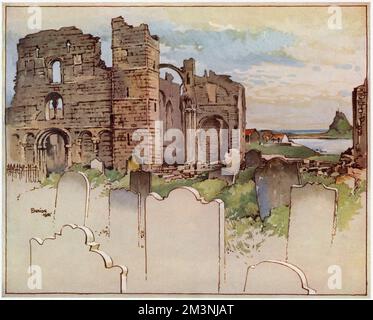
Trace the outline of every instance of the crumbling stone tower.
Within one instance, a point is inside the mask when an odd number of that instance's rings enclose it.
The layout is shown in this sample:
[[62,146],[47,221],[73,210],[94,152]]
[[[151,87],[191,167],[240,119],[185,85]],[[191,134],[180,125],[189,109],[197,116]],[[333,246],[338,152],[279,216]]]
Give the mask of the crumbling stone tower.
[[85,34],[79,29],[75,27],[64,27],[57,30],[46,30],[31,34],[19,40],[17,47],[18,52],[17,71],[15,81],[15,93],[11,107],[7,111],[7,134],[10,140],[8,144],[8,162],[13,163],[37,164],[42,174],[47,174],[51,172],[60,172],[75,163],[87,164],[96,157],[103,161],[108,169],[112,167],[111,124],[111,71],[101,59],[101,46],[100,39],[89,34]]
[[[134,148],[139,142],[132,139],[133,132],[137,129],[147,129],[154,137],[155,129],[155,121],[160,119],[159,100],[159,45],[158,38],[150,34],[148,26],[145,24],[135,27],[127,24],[122,17],[112,19],[112,58],[113,63],[112,70],[112,115],[113,137],[113,149],[114,167],[120,170],[126,170],[126,162],[131,155]],[[149,150],[153,149],[153,138],[149,136],[148,143]],[[159,156],[152,154],[152,163]]]

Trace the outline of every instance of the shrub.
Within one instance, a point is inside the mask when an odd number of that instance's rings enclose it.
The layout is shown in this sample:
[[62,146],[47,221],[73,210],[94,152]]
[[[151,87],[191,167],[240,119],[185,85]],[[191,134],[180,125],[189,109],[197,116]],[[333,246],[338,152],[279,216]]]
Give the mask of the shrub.
[[50,175],[41,182],[41,187],[44,187],[49,186],[51,188],[57,188],[57,185],[61,177],[61,174],[55,173],[51,173]]
[[217,198],[223,188],[227,186],[227,184],[225,181],[218,179],[206,179],[206,180],[199,182],[193,184],[192,187],[199,191],[200,195],[203,196],[206,201],[210,201]]
[[289,215],[290,211],[288,206],[278,206],[280,207],[273,208],[270,215],[264,222],[264,226],[265,230],[270,231],[271,231],[271,235],[276,235],[280,237],[286,237],[286,239],[288,235],[289,221]]
[[239,184],[243,184],[249,182],[249,180],[253,180],[254,178],[255,168],[253,167],[249,167],[239,172],[238,176],[236,179],[236,183]]
[[254,181],[250,180],[250,181],[244,184],[235,184],[229,187],[222,190],[222,192],[217,196],[224,201],[225,205],[226,213],[226,217],[234,219],[245,217],[254,217],[258,216],[258,204],[257,202],[255,185]]

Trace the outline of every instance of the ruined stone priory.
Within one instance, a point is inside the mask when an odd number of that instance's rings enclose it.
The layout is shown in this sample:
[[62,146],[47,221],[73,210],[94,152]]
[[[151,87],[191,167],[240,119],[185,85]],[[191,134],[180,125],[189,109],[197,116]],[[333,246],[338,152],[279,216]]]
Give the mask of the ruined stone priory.
[[[232,81],[228,75],[219,75],[212,71],[205,71],[203,75],[196,75],[194,58],[185,59],[181,67],[160,63],[160,41],[156,35],[151,35],[148,25],[131,26],[122,17],[112,18],[112,66],[108,67],[102,59],[100,38],[83,32],[74,26],[61,28],[57,30],[43,30],[20,39],[17,46],[18,56],[14,95],[11,105],[6,111],[7,157],[8,163],[21,164],[35,164],[45,176],[53,172],[61,172],[75,164],[89,165],[92,160],[97,159],[103,162],[105,169],[115,169],[125,173],[133,150],[139,142],[133,140],[133,132],[139,128],[148,130],[152,137],[155,133],[155,121],[163,121],[163,129],[176,128],[185,133],[187,129],[215,129],[219,132],[226,128],[231,133],[235,128],[239,132],[240,156],[244,158],[244,131],[246,123],[245,88],[239,83]],[[149,165],[144,169],[148,171],[166,171],[167,165],[162,163],[155,165]],[[188,171],[197,167],[196,161],[185,161],[183,168]],[[160,69],[173,70],[172,74],[179,76],[180,85],[169,71],[164,77],[160,77]],[[227,143],[231,148],[234,137],[229,134]],[[154,159],[162,155],[153,152]],[[219,158],[215,165],[219,165],[223,161]],[[206,171],[210,164],[207,159]]]

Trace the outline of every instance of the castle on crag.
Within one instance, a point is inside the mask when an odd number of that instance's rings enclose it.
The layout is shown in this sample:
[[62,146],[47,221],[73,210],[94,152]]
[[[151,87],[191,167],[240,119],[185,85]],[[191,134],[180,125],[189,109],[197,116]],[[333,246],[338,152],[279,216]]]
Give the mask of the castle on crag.
[[[17,70],[15,81],[15,94],[10,107],[7,110],[7,151],[8,163],[35,164],[46,174],[62,171],[74,164],[89,165],[92,160],[96,158],[103,162],[105,167],[125,171],[133,150],[139,142],[133,139],[133,134],[136,129],[147,129],[153,136],[156,130],[155,121],[163,121],[163,128],[178,128],[184,133],[189,129],[230,129],[239,129],[240,153],[242,158],[244,151],[244,132],[246,120],[245,91],[242,85],[233,81],[226,75],[218,75],[211,71],[199,77],[195,73],[195,59],[185,60],[181,68],[168,64],[160,64],[159,38],[151,34],[146,23],[135,27],[127,24],[122,17],[112,18],[112,67],[107,67],[101,57],[101,44],[99,38],[83,32],[75,27],[64,27],[57,30],[47,30],[28,35],[19,40]],[[159,77],[161,68],[171,69],[181,77],[181,84],[175,83],[172,75],[167,72],[164,80]],[[148,166],[147,170],[162,170],[162,162],[160,166]],[[233,137],[229,136],[228,143],[231,148]],[[185,161],[185,166],[193,166],[196,164]],[[161,156],[155,152],[152,157],[156,158]]]

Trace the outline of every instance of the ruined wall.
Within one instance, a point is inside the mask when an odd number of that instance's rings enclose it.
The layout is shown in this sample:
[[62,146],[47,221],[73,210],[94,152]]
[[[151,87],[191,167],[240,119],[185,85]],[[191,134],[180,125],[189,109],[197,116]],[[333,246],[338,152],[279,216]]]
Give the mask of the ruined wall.
[[229,76],[217,75],[211,71],[202,77],[195,75],[195,62],[192,58],[185,60],[181,68],[171,67],[179,73],[183,80],[183,94],[180,98],[180,86],[172,81],[172,77],[169,73],[165,79],[159,79],[159,42],[157,37],[151,35],[148,26],[144,24],[134,27],[126,23],[122,17],[112,19],[112,55],[113,67],[109,69],[101,59],[101,46],[99,38],[83,32],[75,27],[65,27],[58,30],[47,30],[29,35],[19,41],[17,71],[15,82],[15,94],[11,107],[7,111],[7,135],[12,145],[8,147],[9,162],[26,163],[37,163],[42,170],[50,162],[50,167],[45,172],[55,172],[54,159],[58,157],[60,172],[75,163],[87,165],[96,157],[105,163],[105,167],[126,171],[127,161],[140,141],[134,141],[132,135],[136,129],[147,129],[150,137],[146,150],[151,150],[151,165],[142,167],[147,171],[161,164],[161,149],[154,147],[155,121],[164,120],[164,128],[192,129],[216,127],[229,129],[230,147],[232,143],[232,129],[241,129],[241,160],[244,153],[245,105],[245,95],[243,86],[231,80]]
[[[83,34],[81,30],[74,27],[68,27],[57,30],[48,30],[29,35],[19,41],[17,48],[18,52],[17,72],[15,82],[15,95],[13,99],[10,120],[11,124],[17,127],[34,126],[41,128],[54,126],[68,128],[95,127],[110,127],[111,101],[111,82],[110,71],[101,59],[101,45],[99,39],[89,34]],[[57,119],[46,120],[46,99],[49,93],[57,93],[62,97],[63,105],[63,115]],[[60,63],[61,83],[53,82],[52,66],[55,61]]]
[[180,107],[180,84],[173,82],[173,77],[171,73],[166,73],[165,79],[160,78],[160,119],[163,121],[164,129],[165,130],[169,128],[176,128],[182,130],[182,117]]
[[368,87],[367,80],[365,80],[364,84],[359,86],[354,89],[352,93],[353,115],[353,143],[354,155],[355,159],[359,166],[363,168],[367,167],[367,117],[368,95]]
[[[74,27],[65,27],[58,30],[47,30],[32,34],[20,39],[17,48],[18,52],[17,71],[15,81],[15,94],[11,106],[7,111],[8,132],[10,136],[18,136],[19,140],[18,146],[22,155],[19,162],[26,161],[25,157],[27,141],[31,135],[36,144],[50,128],[59,129],[65,140],[65,147],[69,149],[69,164],[81,161],[80,155],[81,151],[80,138],[84,131],[88,132],[93,143],[98,143],[101,133],[106,130],[110,130],[111,98],[111,69],[107,68],[101,58],[101,45],[98,37],[86,34]],[[34,161],[39,160],[36,151],[34,147]],[[104,160],[110,162],[111,155],[106,155]]]
[[158,39],[150,35],[148,26],[144,24],[134,27],[127,24],[122,17],[112,19],[112,55],[113,53],[112,82],[113,132],[113,144],[114,166],[121,170],[126,170],[126,161],[131,155],[134,148],[138,142],[132,140],[132,135],[133,131],[139,128],[148,129],[154,134],[154,121],[159,119],[159,46]]
[[244,87],[240,84],[231,80],[229,75],[219,75],[212,71],[206,72],[203,77],[195,75],[195,64],[194,59],[184,60],[183,70],[185,74],[185,82],[186,96],[190,97],[196,106],[193,117],[192,123],[186,123],[186,127],[193,127],[206,129],[214,127],[229,129],[229,147],[232,147],[232,129],[240,129],[240,134],[238,138],[240,143],[240,155],[242,160],[244,156],[245,146],[245,138],[244,133],[246,125],[246,112],[245,91]]

